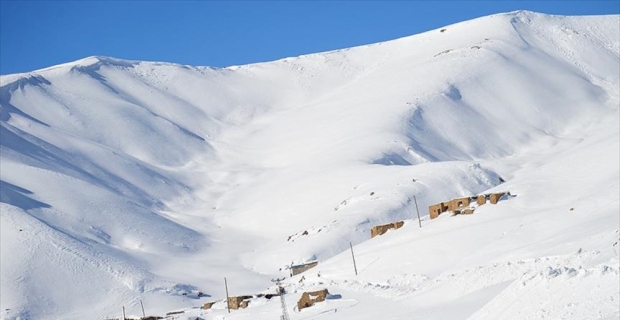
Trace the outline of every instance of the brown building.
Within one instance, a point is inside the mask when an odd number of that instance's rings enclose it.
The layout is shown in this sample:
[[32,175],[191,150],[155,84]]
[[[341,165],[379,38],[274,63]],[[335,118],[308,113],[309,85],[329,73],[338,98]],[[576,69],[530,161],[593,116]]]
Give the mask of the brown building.
[[401,228],[404,224],[404,221],[400,221],[398,222],[391,223],[389,224],[376,226],[371,229],[371,238],[373,238],[376,236],[385,234],[388,230],[393,229],[397,229]]
[[455,211],[455,210],[469,206],[470,202],[470,197],[466,197],[462,198],[458,198],[454,199],[449,202],[448,211]]
[[302,273],[318,265],[318,261],[315,261],[313,262],[300,265],[291,266],[290,271],[291,271],[290,274],[292,276]]
[[298,308],[298,310],[309,307],[313,306],[315,303],[325,301],[329,293],[327,289],[311,292],[304,292],[301,297],[297,304]]
[[497,204],[497,203],[501,197],[505,195],[507,193],[494,193],[496,194],[492,194],[488,197],[490,198],[490,203],[493,204]]
[[431,219],[433,219],[437,217],[442,213],[448,211],[450,201],[446,202],[444,202],[429,206],[429,215]]
[[208,302],[204,303],[202,307],[200,308],[206,310],[213,308],[212,307],[216,302],[214,301],[212,302]]
[[247,300],[253,298],[253,296],[238,296],[236,297],[229,297],[227,303],[228,301],[228,307],[235,310],[241,308],[246,308],[250,302]]
[[440,214],[444,212],[442,203],[438,203],[440,204],[437,204],[429,206],[429,213],[430,219],[434,219],[438,217]]
[[488,200],[492,204],[497,204],[501,197],[507,194],[510,195],[510,192],[502,192],[500,193],[487,194],[470,197],[457,198],[446,202],[444,202],[429,206],[429,215],[430,219],[434,219],[438,217],[442,212],[450,211],[456,214],[472,214],[475,210],[471,208],[467,208],[474,200],[479,206],[486,204]]

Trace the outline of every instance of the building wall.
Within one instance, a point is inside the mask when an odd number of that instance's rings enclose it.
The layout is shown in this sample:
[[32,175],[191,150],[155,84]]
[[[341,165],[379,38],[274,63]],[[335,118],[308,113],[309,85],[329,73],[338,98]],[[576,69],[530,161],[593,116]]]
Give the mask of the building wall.
[[473,200],[479,205],[483,205],[487,203],[487,199],[491,204],[497,204],[501,197],[508,193],[502,192],[500,193],[488,194],[469,197],[457,198],[446,202],[442,202],[434,205],[429,206],[429,213],[430,219],[435,219],[442,213],[446,211],[450,211],[456,214],[472,214],[473,210],[464,208],[468,207]]
[[458,198],[454,199],[449,202],[449,206],[448,210],[450,211],[454,211],[457,209],[469,206],[470,202],[470,198],[468,197],[464,198]]
[[376,226],[371,229],[371,238],[373,238],[376,236],[381,235],[387,232],[388,230],[393,229],[397,229],[401,228],[404,224],[404,221],[401,221],[392,223],[389,224]]
[[438,216],[445,211],[441,210],[443,209],[443,204],[441,203],[439,204],[429,206],[429,213],[430,219],[434,219],[438,217]]
[[229,308],[235,310],[241,308],[245,308],[248,306],[249,302],[244,300],[253,298],[251,297],[253,296],[239,296],[235,297],[229,297],[228,300],[228,304]]
[[494,193],[496,194],[492,194],[488,197],[490,198],[490,203],[493,204],[497,204],[497,203],[502,196],[506,194],[504,193]]
[[306,264],[291,267],[291,276],[293,276],[304,272],[318,265],[318,261],[317,261]]
[[315,303],[325,301],[329,293],[327,289],[311,292],[304,292],[301,297],[297,304],[298,310],[313,306]]
[[215,302],[208,302],[204,303],[202,307],[201,308],[201,309],[206,310],[213,308],[211,307],[217,302],[213,301]]

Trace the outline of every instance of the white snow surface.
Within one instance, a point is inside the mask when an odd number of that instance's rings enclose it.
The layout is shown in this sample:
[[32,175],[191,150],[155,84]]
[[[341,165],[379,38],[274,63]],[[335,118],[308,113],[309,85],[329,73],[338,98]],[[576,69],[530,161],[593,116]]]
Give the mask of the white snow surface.
[[[226,312],[224,277],[231,296],[276,292],[272,279],[283,277],[290,319],[620,319],[619,259],[620,101],[620,16],[553,16],[521,11],[484,17],[388,42],[249,65],[215,68],[93,57],[29,73],[1,76],[0,107],[1,319],[119,319],[123,306],[128,316],[141,317],[141,300],[148,315],[164,316],[169,311],[185,311],[168,317],[178,319],[279,319],[280,299],[253,298],[248,308]],[[473,215],[428,217],[428,206],[440,201],[494,191],[511,191],[499,204],[479,206]],[[302,292],[326,287],[331,293],[329,300],[300,311],[294,307]],[[370,227],[404,219],[405,226],[370,240]],[[290,279],[288,266],[318,260],[320,265]],[[210,311],[197,308],[207,301],[220,301]],[[355,251],[357,276],[352,263],[350,243]],[[418,227],[416,201],[422,218]]]

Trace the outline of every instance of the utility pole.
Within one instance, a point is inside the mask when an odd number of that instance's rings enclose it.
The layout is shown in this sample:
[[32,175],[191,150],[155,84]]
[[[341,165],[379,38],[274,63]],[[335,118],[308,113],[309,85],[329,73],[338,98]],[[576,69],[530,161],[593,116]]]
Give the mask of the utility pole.
[[351,242],[350,241],[350,246],[353,262],[354,267],[355,271],[355,275],[357,276],[358,275],[356,265],[354,254]]
[[228,313],[230,313],[230,303],[228,290],[226,277],[223,279],[225,280],[226,296],[227,303]]
[[141,299],[140,302],[142,310],[143,316],[145,319],[146,317],[143,304]]
[[414,200],[416,208],[418,219],[420,229],[421,227],[421,222],[418,206],[416,197],[414,194]]
[[285,289],[282,287],[281,282],[284,278],[278,279],[280,278],[275,278],[277,279],[272,279],[271,281],[276,283],[277,285],[277,293],[279,294],[281,303],[281,307],[282,311],[281,320],[290,320],[287,309],[286,305],[285,296]]

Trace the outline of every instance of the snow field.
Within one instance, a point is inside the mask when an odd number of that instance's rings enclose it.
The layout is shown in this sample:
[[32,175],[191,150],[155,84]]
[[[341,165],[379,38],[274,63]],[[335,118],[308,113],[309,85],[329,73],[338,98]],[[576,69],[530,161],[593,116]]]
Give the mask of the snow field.
[[[232,295],[254,294],[274,289],[270,279],[287,276],[290,264],[319,260],[318,267],[285,281],[291,319],[613,319],[618,317],[619,166],[620,16],[562,17],[526,12],[511,12],[477,19],[389,42],[250,65],[219,69],[94,57],[25,74],[0,77],[1,216],[1,319],[65,319],[118,317],[123,305],[131,315],[140,315],[140,299],[152,316],[185,309],[178,319],[273,319],[279,315],[279,299],[254,299],[248,308],[228,314],[222,302],[205,312],[197,308],[204,302],[224,298],[223,277],[227,277]],[[474,215],[428,219],[427,206],[450,198],[508,190],[513,197],[477,208]],[[333,297],[299,313],[292,307],[303,291],[327,287]],[[404,227],[370,240],[371,226],[405,219]],[[353,243],[359,274],[353,272],[348,243]],[[415,215],[414,194],[423,217],[421,230]]]

